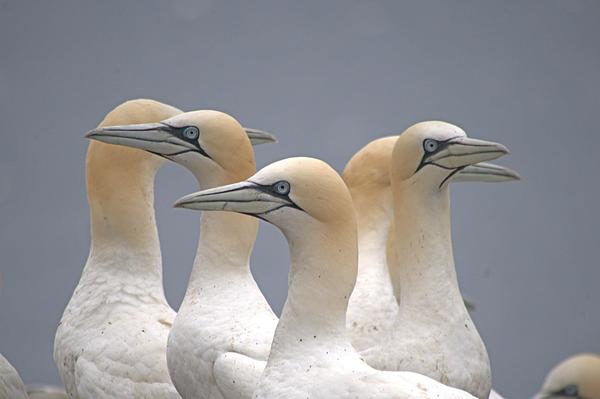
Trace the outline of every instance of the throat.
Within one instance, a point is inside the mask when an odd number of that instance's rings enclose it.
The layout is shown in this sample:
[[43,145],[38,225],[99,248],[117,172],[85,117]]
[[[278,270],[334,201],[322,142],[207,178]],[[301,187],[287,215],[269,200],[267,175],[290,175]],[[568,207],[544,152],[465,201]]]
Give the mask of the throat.
[[385,193],[378,193],[379,195],[371,201],[367,201],[366,206],[361,206],[362,201],[355,201],[358,221],[358,274],[356,284],[353,295],[366,291],[365,294],[375,294],[371,290],[381,285],[385,282],[389,284],[390,280],[387,262],[386,251],[389,228],[391,223],[392,210],[390,189]]
[[89,148],[87,159],[87,191],[90,208],[91,230],[91,242],[90,259],[86,268],[115,268],[120,273],[134,274],[138,278],[150,278],[162,283],[161,253],[155,219],[154,204],[154,178],[160,163],[136,150],[118,148],[100,143],[92,143]]
[[349,344],[346,329],[346,315],[349,298],[356,280],[357,259],[355,226],[351,232],[337,233],[333,231],[321,233],[307,234],[300,232],[284,232],[289,243],[291,264],[289,278],[288,296],[282,312],[278,328],[287,332],[278,335],[276,341],[281,350],[299,345],[318,345],[331,340]]
[[425,311],[444,312],[457,306],[464,307],[458,285],[452,251],[449,190],[445,189],[427,194],[420,193],[416,190],[398,190],[394,195],[395,206],[394,213],[394,221],[396,232],[396,256],[393,274],[399,277],[400,296],[399,300],[401,309],[413,308]]
[[201,217],[199,242],[193,268],[188,287],[187,297],[214,285],[218,282],[223,282],[230,285],[235,281],[242,279],[254,282],[250,269],[250,258],[258,230],[258,220],[249,216],[227,212],[204,212]]

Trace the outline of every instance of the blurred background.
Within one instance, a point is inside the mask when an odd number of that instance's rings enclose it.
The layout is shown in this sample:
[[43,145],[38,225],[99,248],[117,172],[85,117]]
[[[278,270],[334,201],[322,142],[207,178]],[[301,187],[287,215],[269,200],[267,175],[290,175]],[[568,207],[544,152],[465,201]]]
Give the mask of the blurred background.
[[[0,0],[0,351],[17,367],[26,383],[61,383],[52,360],[53,333],[78,280],[89,249],[89,224],[84,182],[85,132],[95,126],[107,112],[127,98],[152,97],[186,110],[210,108],[229,112],[243,124],[276,133],[280,143],[256,148],[259,167],[288,156],[303,155],[323,158],[340,172],[349,158],[371,139],[400,132],[418,120],[441,119],[460,125],[473,137],[500,141],[513,151],[499,162],[520,171],[523,181],[509,184],[459,184],[453,186],[453,232],[456,263],[462,291],[477,307],[473,317],[490,353],[495,388],[508,397],[523,398],[538,390],[547,371],[562,358],[581,351],[600,351],[598,236],[600,72],[600,1],[553,0],[507,1],[209,1],[187,0],[159,1],[34,1]],[[196,189],[191,174],[174,164],[165,164],[157,176],[156,205],[164,262],[165,289],[170,303],[177,309],[184,293],[198,238],[198,215],[170,208],[173,200]],[[275,310],[279,313],[286,296],[288,255],[285,240],[275,228],[262,222],[252,261],[254,275]]]

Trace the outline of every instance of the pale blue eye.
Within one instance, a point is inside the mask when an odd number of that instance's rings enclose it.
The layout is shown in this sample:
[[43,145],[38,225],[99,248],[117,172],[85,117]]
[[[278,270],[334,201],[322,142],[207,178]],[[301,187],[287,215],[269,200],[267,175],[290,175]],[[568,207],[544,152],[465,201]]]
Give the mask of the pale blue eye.
[[290,189],[290,184],[286,181],[279,181],[273,185],[274,191],[281,195],[286,195],[289,193]]
[[199,136],[199,130],[197,127],[193,126],[188,126],[190,127],[186,127],[183,131],[183,136],[188,139],[193,140],[197,139]]
[[435,151],[439,148],[439,143],[435,140],[431,139],[427,139],[423,142],[423,146],[425,150],[425,151],[431,153]]

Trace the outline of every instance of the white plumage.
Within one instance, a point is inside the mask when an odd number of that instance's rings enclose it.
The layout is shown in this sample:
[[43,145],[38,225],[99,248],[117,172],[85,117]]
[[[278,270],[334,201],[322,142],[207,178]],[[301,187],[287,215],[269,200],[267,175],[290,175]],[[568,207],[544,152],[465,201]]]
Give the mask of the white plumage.
[[413,373],[377,371],[366,364],[350,344],[345,322],[348,300],[356,279],[357,254],[356,239],[356,222],[351,198],[341,178],[324,162],[308,158],[291,158],[268,166],[244,182],[200,192],[181,198],[175,206],[204,210],[222,210],[254,214],[278,226],[289,242],[291,262],[288,295],[275,335],[269,359],[254,396],[256,398],[410,398],[472,398],[470,394],[443,385],[427,377]]
[[[153,185],[155,174],[162,162],[160,158],[140,151],[92,141],[89,147],[87,159],[87,178],[92,236],[90,253],[79,282],[64,312],[55,336],[54,359],[64,383],[69,397],[82,399],[117,398],[179,398],[168,374],[166,359],[166,342],[175,314],[166,301],[163,290],[161,256],[155,222],[153,203]],[[100,126],[158,121],[179,113],[177,109],[150,100],[138,100],[122,104],[106,116]]]
[[11,365],[5,357],[0,354],[0,399],[26,399],[28,398],[24,384],[15,368]]
[[[236,214],[218,213],[203,215],[200,227],[200,239],[193,269],[185,296],[169,335],[167,357],[170,375],[179,393],[185,398],[225,398],[250,397],[270,351],[270,347],[277,320],[253,278],[248,264],[258,227],[258,221],[250,217]],[[242,180],[256,171],[251,141],[260,142],[273,141],[272,136],[254,129],[244,129],[235,119],[221,112],[205,110],[181,114],[160,123],[113,127],[96,131],[94,136],[98,140],[147,150],[180,164],[192,172],[201,187],[207,188]]]

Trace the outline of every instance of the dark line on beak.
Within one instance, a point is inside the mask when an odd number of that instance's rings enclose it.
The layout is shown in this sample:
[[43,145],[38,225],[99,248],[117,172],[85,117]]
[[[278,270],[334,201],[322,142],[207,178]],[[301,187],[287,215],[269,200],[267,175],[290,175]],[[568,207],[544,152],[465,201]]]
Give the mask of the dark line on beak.
[[461,154],[456,154],[458,155],[453,154],[449,154],[438,159],[435,160],[438,161],[445,159],[449,157],[456,157],[456,158],[464,156],[470,156],[476,154],[498,153],[502,153],[502,151],[496,150],[491,150],[489,151],[483,151],[471,153]]
[[440,184],[438,188],[441,188],[443,184],[447,181],[453,176],[457,173],[461,171],[461,170],[465,168],[465,166],[457,168],[446,177]]

